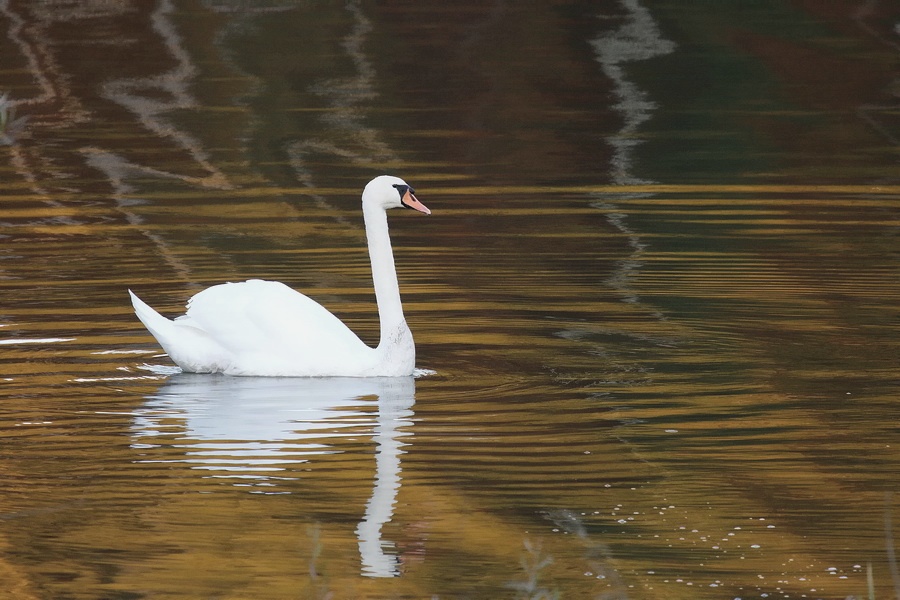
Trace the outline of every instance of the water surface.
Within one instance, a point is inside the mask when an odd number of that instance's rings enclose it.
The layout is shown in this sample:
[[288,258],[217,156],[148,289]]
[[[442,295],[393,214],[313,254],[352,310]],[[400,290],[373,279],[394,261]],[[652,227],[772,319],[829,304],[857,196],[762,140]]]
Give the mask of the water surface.
[[[192,2],[43,4],[0,2],[2,82],[26,123],[10,128],[0,154],[0,577],[10,598],[539,598],[839,598],[868,596],[867,569],[871,568],[877,597],[890,597],[898,454],[897,409],[900,303],[895,10],[879,3],[822,8],[766,2],[714,10],[666,2],[565,2],[537,8],[478,3],[439,5]],[[434,215],[395,211],[389,215],[406,316],[417,340],[419,373],[400,379],[249,379],[179,374],[129,310],[129,287],[169,317],[179,314],[187,297],[208,285],[254,277],[281,280],[322,302],[374,345],[378,332],[358,196],[365,181],[382,171],[405,177]]]

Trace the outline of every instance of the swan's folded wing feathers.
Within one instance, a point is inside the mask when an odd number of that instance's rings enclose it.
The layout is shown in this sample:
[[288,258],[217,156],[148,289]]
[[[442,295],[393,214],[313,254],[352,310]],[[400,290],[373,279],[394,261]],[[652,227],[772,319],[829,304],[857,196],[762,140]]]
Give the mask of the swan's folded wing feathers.
[[219,285],[207,289],[194,296],[189,303],[187,316],[222,345],[237,354],[260,353],[270,354],[274,351],[290,355],[295,359],[313,360],[324,355],[352,350],[363,343],[339,319],[313,300],[281,283],[258,280]]

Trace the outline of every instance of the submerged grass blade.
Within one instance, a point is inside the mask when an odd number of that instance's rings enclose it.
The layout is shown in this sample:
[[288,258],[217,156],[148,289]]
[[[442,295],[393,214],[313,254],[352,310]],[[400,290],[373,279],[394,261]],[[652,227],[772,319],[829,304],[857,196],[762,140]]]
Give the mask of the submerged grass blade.
[[875,600],[874,580],[872,563],[868,561],[867,566],[867,584],[869,595],[869,600]]
[[900,571],[898,568],[892,530],[892,502],[893,492],[886,492],[885,500],[884,524],[886,553],[894,587],[895,597],[900,600]]
[[10,118],[10,105],[7,93],[3,93],[0,97],[0,134],[4,134]]

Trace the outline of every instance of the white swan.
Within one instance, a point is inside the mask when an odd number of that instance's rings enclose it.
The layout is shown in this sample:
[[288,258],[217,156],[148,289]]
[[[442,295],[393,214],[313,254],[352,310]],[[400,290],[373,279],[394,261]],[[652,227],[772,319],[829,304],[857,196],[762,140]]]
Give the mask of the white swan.
[[429,215],[431,211],[416,199],[413,189],[400,178],[380,175],[367,184],[362,195],[362,204],[380,324],[380,342],[376,348],[369,347],[340,320],[315,301],[279,282],[255,280],[217,285],[200,292],[189,300],[186,314],[173,320],[163,317],[129,290],[136,315],[177,365],[187,372],[253,376],[410,376],[414,371],[415,347],[411,332],[404,318],[388,229],[386,209],[404,206]]

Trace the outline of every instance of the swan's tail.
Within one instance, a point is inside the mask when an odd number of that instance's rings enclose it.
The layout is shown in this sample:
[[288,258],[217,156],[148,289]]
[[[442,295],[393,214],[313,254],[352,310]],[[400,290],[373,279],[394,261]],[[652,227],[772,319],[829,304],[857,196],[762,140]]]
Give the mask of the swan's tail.
[[148,330],[157,340],[161,345],[165,346],[165,341],[173,335],[174,323],[161,315],[151,307],[145,303],[130,290],[128,290],[136,315]]
[[129,290],[130,295],[136,315],[173,361],[185,371],[200,373],[224,372],[230,363],[229,354],[203,331],[179,319],[178,323],[164,317]]

